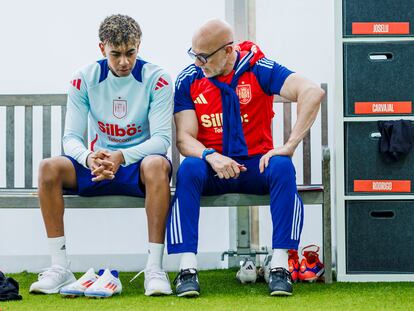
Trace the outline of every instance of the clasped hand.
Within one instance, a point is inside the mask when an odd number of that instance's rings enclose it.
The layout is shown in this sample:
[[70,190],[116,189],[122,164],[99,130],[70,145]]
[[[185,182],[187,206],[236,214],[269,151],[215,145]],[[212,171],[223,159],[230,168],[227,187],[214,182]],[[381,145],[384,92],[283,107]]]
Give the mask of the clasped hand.
[[92,181],[96,182],[104,180],[111,180],[113,179],[121,164],[125,162],[121,151],[117,151],[113,152],[105,150],[101,150],[92,153],[88,156],[87,161],[88,167],[90,168],[91,172],[95,177],[92,178]]

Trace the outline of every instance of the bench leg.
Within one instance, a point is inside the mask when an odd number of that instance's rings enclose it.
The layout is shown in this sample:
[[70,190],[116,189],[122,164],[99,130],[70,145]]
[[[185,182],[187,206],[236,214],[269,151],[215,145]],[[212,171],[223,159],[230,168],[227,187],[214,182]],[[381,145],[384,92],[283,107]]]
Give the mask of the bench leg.
[[236,211],[237,215],[236,220],[236,230],[235,234],[236,240],[236,252],[230,251],[223,253],[229,255],[229,259],[228,263],[229,267],[240,267],[240,261],[246,257],[250,257],[251,259],[255,261],[255,255],[251,254],[250,227],[250,206],[238,206]]
[[323,164],[322,162],[323,173],[322,179],[323,179],[324,194],[323,213],[323,262],[325,266],[325,283],[332,283],[332,252],[331,229],[331,206],[330,171],[330,157],[328,148],[323,148]]

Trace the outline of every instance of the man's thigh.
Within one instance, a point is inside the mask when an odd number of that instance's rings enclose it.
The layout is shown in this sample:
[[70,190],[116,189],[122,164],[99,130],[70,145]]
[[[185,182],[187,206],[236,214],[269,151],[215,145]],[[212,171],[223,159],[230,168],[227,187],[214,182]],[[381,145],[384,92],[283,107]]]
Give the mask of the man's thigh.
[[[142,182],[140,176],[142,162],[148,157],[138,162],[125,167],[124,166],[120,166],[116,174],[114,179],[97,182],[92,181],[93,176],[90,170],[81,165],[71,157],[67,157],[72,163],[75,168],[76,173],[77,187],[65,189],[67,194],[76,194],[82,196],[118,195],[124,195],[140,197],[145,197],[145,186]],[[165,159],[170,167],[169,174],[169,178],[171,178],[172,170],[172,165],[170,160],[164,155],[159,156]]]
[[287,156],[274,156],[270,158],[268,166],[265,169],[263,173],[260,173],[259,166],[261,155],[249,157],[245,162],[241,161],[247,169],[247,171],[240,174],[238,189],[240,193],[257,194],[268,194],[273,186],[277,184],[285,184],[287,181],[292,182],[296,188],[295,171],[291,158]]
[[252,194],[256,194],[261,195],[269,193],[269,189],[265,173],[260,173],[259,166],[260,159],[263,155],[254,155],[256,156],[251,156],[246,159],[236,159],[239,163],[244,165],[247,169],[247,171],[241,173],[237,181],[237,192],[241,193]]
[[264,194],[269,192],[264,174],[261,174],[259,170],[259,163],[261,155],[256,156],[234,158],[239,164],[243,164],[248,170],[244,172],[241,172],[238,178],[234,179],[233,178],[227,179],[220,179],[210,167],[209,168],[205,185],[203,189],[203,195],[216,195],[228,193]]
[[125,195],[143,197],[145,196],[145,191],[139,177],[141,161],[125,167],[121,166],[115,175],[115,178],[111,180],[105,180],[96,182],[92,180],[93,176],[90,170],[81,165],[74,159],[68,156],[66,157],[71,161],[76,173],[77,187],[73,188],[65,187],[65,194],[74,194],[82,196],[118,195]]

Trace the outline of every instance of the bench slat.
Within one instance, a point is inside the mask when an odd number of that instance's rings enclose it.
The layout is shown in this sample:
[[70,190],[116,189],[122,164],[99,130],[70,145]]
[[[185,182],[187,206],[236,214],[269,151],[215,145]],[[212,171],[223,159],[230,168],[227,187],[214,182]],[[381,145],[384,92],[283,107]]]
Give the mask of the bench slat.
[[327,105],[328,91],[328,87],[326,83],[321,83],[321,88],[325,91],[325,95],[321,103],[321,129],[322,133],[321,134],[321,140],[322,146],[328,146],[328,109]]
[[292,118],[292,111],[291,105],[293,105],[289,102],[284,102],[283,105],[283,129],[284,127],[283,139],[284,143],[286,143],[290,136],[291,132],[291,128],[292,122],[291,118]]
[[51,154],[51,106],[44,106],[43,109],[43,158],[49,158]]
[[32,152],[33,142],[32,138],[33,134],[32,132],[33,124],[33,106],[26,106],[25,109],[25,145],[24,143],[25,151],[25,188],[32,188],[33,186],[32,174],[33,168],[33,160]]
[[14,188],[14,146],[15,148],[14,139],[14,128],[15,124],[14,111],[14,106],[7,106],[6,109],[6,188]]
[[311,133],[309,130],[307,134],[304,138],[303,141],[303,184],[306,185],[311,185]]
[[19,106],[39,106],[66,105],[66,101],[67,95],[65,94],[21,94],[17,95],[0,95],[0,106],[12,107]]
[[[131,208],[144,207],[144,198],[125,196],[109,196],[83,197],[72,195],[64,195],[65,207],[68,208]],[[270,195],[255,195],[231,193],[229,194],[210,196],[203,196],[201,199],[201,206],[205,207],[248,206],[265,206],[269,205],[270,199]],[[0,208],[38,208],[39,204],[36,189],[30,189],[28,190],[22,189],[18,191],[0,191]],[[323,191],[298,191],[305,205],[319,204],[323,204]]]
[[176,185],[176,176],[177,170],[180,164],[180,154],[177,147],[175,141],[176,143],[176,128],[175,123],[173,118],[172,123],[172,142],[171,146],[172,150],[171,149],[173,170],[172,179],[172,186],[175,187]]
[[[65,126],[66,107],[67,106],[61,106],[61,136],[59,137],[63,137]],[[62,141],[60,145],[61,147],[61,152],[62,156],[64,153],[63,144]]]

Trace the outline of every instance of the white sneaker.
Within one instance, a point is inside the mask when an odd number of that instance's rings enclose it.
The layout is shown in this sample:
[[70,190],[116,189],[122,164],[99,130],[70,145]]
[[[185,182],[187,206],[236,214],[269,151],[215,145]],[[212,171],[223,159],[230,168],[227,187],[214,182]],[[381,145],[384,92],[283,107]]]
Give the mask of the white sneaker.
[[87,272],[76,281],[72,283],[61,288],[60,293],[63,296],[68,297],[72,297],[83,296],[86,289],[90,287],[92,284],[96,282],[99,277],[95,272],[93,268],[90,268]]
[[88,297],[102,298],[106,298],[118,294],[122,293],[122,285],[118,277],[118,272],[115,270],[110,271],[109,269],[105,269],[102,275],[88,288],[84,291],[84,295]]
[[257,272],[256,267],[254,263],[251,259],[247,258],[245,258],[244,262],[241,263],[241,266],[239,270],[236,275],[236,277],[242,284],[249,283],[255,283],[257,278]]
[[67,285],[76,281],[76,279],[72,272],[68,269],[62,267],[58,265],[54,265],[51,267],[46,269],[38,275],[38,281],[31,284],[29,292],[34,293],[39,293],[48,294],[59,293],[59,291],[63,286]]
[[145,290],[145,296],[151,296],[168,295],[172,294],[172,290],[170,282],[168,275],[165,271],[154,269],[148,268],[141,271],[131,279],[130,283],[137,277],[144,272],[145,276],[144,286]]
[[268,282],[269,284],[270,272],[270,266],[272,258],[272,255],[267,255],[265,258],[264,263],[263,261],[264,278],[267,284]]

